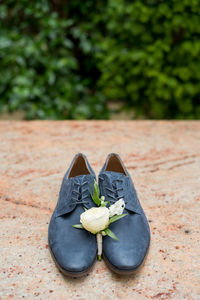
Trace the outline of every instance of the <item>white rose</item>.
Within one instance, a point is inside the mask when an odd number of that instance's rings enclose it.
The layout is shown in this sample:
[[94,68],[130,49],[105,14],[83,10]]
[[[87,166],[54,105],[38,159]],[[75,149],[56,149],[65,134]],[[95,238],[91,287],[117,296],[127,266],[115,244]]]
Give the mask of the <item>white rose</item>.
[[109,207],[109,216],[111,217],[115,215],[120,215],[122,214],[125,207],[125,203],[122,197],[121,199],[120,199],[115,203]]
[[95,234],[106,228],[109,224],[109,209],[105,207],[96,207],[89,209],[84,212],[80,215],[80,222],[81,222],[83,227],[88,231],[94,234]]

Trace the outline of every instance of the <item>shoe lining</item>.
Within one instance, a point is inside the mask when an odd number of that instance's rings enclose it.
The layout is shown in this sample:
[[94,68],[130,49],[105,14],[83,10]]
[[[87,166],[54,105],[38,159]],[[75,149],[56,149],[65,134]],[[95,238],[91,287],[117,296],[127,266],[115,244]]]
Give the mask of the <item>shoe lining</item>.
[[81,155],[77,157],[73,164],[70,172],[68,176],[68,178],[75,177],[75,176],[91,174],[91,173],[88,168],[87,164],[83,156],[82,157]]
[[122,174],[127,175],[122,165],[120,160],[117,156],[113,155],[111,155],[108,160],[105,171],[110,171],[122,173]]

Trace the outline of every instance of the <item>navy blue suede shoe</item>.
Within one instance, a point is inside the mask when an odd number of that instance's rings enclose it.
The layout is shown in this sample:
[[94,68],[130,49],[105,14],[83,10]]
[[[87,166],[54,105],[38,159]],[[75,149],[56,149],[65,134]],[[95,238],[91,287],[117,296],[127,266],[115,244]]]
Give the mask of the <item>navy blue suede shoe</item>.
[[56,208],[53,213],[49,226],[48,234],[49,248],[57,266],[63,274],[75,277],[81,276],[87,274],[96,259],[97,249],[96,236],[85,230],[77,230],[71,226],[80,222],[80,214],[84,211],[84,207],[89,208],[93,207],[95,205],[90,195],[90,187],[94,185],[95,174],[84,154],[76,154],[68,170],[63,179]]
[[109,267],[115,272],[119,274],[128,274],[133,273],[142,265],[148,250],[150,242],[150,231],[147,219],[138,199],[132,180],[121,159],[118,154],[110,153],[99,175],[99,181],[100,193],[105,196],[105,200],[114,203],[121,198],[123,198],[125,202],[125,208],[124,213],[129,214],[118,221],[111,224],[109,228],[112,230],[119,240],[118,242],[108,236],[104,237],[103,244],[103,252],[104,258]]

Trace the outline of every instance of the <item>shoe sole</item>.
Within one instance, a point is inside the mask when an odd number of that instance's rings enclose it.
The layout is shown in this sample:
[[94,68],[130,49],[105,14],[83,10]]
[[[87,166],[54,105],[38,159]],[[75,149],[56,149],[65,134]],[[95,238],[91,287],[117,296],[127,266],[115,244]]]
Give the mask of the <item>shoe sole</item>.
[[55,263],[55,264],[61,273],[65,276],[76,278],[77,278],[88,275],[89,273],[92,269],[94,265],[95,259],[96,261],[96,255],[95,258],[91,266],[87,269],[83,271],[79,272],[74,272],[68,271],[64,269],[60,266],[56,260],[54,255],[50,247],[50,246],[49,244],[49,249],[52,257]]

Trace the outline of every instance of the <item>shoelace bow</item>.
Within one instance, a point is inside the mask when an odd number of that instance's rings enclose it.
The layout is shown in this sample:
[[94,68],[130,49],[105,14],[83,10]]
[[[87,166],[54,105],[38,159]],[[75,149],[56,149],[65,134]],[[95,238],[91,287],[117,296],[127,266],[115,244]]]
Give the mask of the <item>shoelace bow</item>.
[[[87,183],[87,181],[86,181],[82,183],[74,182],[74,189],[72,191],[72,200],[73,200],[70,205],[79,204],[89,203],[88,201],[84,201],[84,199],[88,197],[88,191],[87,187],[85,190],[84,187]],[[75,186],[79,187],[77,188],[79,189],[75,189]],[[86,191],[87,193],[87,194],[83,195]],[[76,195],[73,195],[74,194]]]

